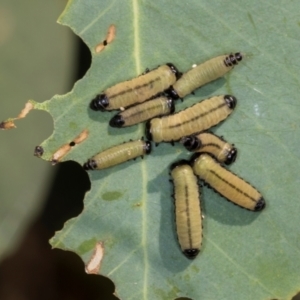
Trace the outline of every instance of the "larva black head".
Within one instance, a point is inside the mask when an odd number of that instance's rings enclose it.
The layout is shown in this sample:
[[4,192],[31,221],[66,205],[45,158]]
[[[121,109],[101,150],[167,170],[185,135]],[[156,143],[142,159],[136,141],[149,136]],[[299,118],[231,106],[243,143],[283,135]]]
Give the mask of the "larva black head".
[[152,149],[152,146],[150,141],[145,141],[145,147],[144,145],[145,154],[150,154]]
[[107,96],[104,94],[99,94],[91,101],[90,106],[91,109],[96,111],[101,110],[101,111],[105,111],[105,110],[109,104],[109,102]]
[[190,165],[189,161],[187,160],[181,160],[176,162],[175,162],[171,164],[170,169],[171,171],[177,167],[179,166],[186,165]]
[[234,109],[236,105],[237,100],[236,97],[235,97],[231,95],[226,95],[225,94],[224,99],[226,103],[230,109]]
[[51,163],[53,166],[57,164],[58,163],[58,159],[53,159],[52,158]]
[[125,122],[122,116],[122,115],[117,114],[116,116],[115,114],[114,118],[113,116],[109,123],[110,126],[112,127],[121,128],[124,124]]
[[150,119],[147,123],[146,121],[145,130],[145,135],[148,140],[152,140],[151,127],[151,121]]
[[190,164],[193,165],[195,161],[202,153],[195,153],[191,156],[190,160]]
[[199,249],[187,249],[183,251],[183,252],[186,257],[190,259],[194,259],[198,254],[199,253]]
[[231,67],[238,64],[238,62],[242,60],[242,54],[240,52],[236,52],[238,53],[232,54],[232,53],[229,55],[224,59],[224,63],[227,67]]
[[36,146],[34,152],[34,156],[41,157],[43,155],[44,151],[44,149],[40,146]]
[[200,148],[201,146],[201,141],[195,136],[187,136],[182,138],[181,137],[180,143],[182,143],[187,150],[190,151],[194,151]]
[[236,60],[239,62],[243,59],[243,55],[239,52],[238,52],[234,54]]
[[97,168],[97,164],[96,164],[95,160],[91,159],[92,160],[88,160],[88,162],[86,162],[83,166],[84,169],[87,170],[93,170]]
[[178,69],[171,63],[167,63],[166,65],[168,66],[175,75],[177,80],[182,76],[182,73],[178,71]]
[[236,160],[238,150],[234,147],[232,147],[226,158],[227,159],[223,162],[227,165],[230,165],[232,163]]
[[263,197],[261,197],[256,204],[256,205],[254,209],[254,211],[260,211],[265,208],[265,201]]
[[173,99],[174,100],[178,100],[179,98],[179,96],[175,90],[172,85],[164,92],[168,97],[169,97]]
[[170,112],[171,114],[174,113],[175,109],[175,107],[174,100],[172,98],[168,98],[167,101],[168,107],[170,108]]

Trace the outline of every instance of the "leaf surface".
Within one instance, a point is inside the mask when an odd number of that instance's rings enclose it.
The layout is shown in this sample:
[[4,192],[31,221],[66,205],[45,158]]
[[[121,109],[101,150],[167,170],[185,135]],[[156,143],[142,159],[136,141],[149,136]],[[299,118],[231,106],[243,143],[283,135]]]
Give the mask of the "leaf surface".
[[[240,51],[246,54],[246,59],[227,76],[205,86],[176,106],[178,111],[214,94],[234,94],[238,99],[238,106],[228,120],[213,130],[216,134],[223,135],[239,149],[239,157],[231,169],[259,189],[266,199],[267,207],[260,213],[249,212],[231,204],[207,188],[202,188],[202,204],[204,219],[204,240],[200,255],[193,261],[186,259],[180,252],[175,232],[172,187],[169,182],[169,164],[180,158],[188,158],[190,154],[179,145],[161,144],[149,156],[102,171],[89,172],[92,186],[85,199],[85,208],[81,215],[67,222],[63,230],[57,233],[52,240],[52,246],[75,251],[87,264],[97,241],[101,241],[105,247],[100,273],[112,279],[116,286],[116,294],[122,299],[172,299],[182,296],[198,299],[290,299],[299,288],[300,253],[298,225],[300,204],[298,200],[299,190],[299,78],[300,60],[298,55],[293,55],[299,47],[300,30],[297,3],[279,1],[272,3],[257,1],[169,1],[70,1],[59,22],[71,27],[89,46],[93,55],[92,66],[84,78],[77,83],[69,94],[56,97],[41,104],[36,104],[36,108],[49,111],[53,117],[55,128],[52,136],[42,144],[45,151],[44,158],[49,160],[59,147],[70,142],[84,130],[89,132],[88,138],[69,152],[62,160],[74,160],[82,164],[94,154],[109,147],[144,135],[144,124],[124,129],[109,128],[108,122],[115,113],[91,111],[88,106],[91,99],[99,92],[119,82],[138,76],[147,68],[151,68],[171,61],[182,71],[188,70],[191,66],[221,54]],[[116,25],[116,39],[100,53],[94,53],[95,46],[105,39],[107,29],[112,24]]]

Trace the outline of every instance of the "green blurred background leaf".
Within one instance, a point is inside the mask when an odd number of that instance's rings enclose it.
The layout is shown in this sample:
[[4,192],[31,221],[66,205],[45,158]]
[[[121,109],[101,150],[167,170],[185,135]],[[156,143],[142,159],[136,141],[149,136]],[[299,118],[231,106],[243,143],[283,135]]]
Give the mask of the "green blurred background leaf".
[[[43,3],[35,0],[29,4],[19,0],[15,1],[2,0],[0,4],[0,81],[1,113],[0,120],[6,119],[10,116],[18,115],[27,100],[31,98],[41,102],[57,93],[67,93],[72,75],[72,49],[74,41],[72,32],[66,27],[59,26],[55,21],[65,6],[66,2],[57,0]],[[42,200],[47,195],[49,182],[54,174],[51,165],[42,162],[33,156],[34,147],[52,133],[53,123],[51,116],[47,113],[40,113],[34,112],[17,124],[17,129],[1,133],[1,145],[0,158],[1,164],[0,199],[0,254],[2,258],[17,247],[21,237],[27,229],[28,225],[39,212],[44,204]]]

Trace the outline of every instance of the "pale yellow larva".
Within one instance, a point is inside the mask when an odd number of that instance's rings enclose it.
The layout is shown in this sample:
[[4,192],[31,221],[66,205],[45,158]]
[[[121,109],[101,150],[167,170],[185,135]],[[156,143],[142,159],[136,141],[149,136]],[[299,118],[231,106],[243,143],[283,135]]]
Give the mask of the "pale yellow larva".
[[134,159],[140,156],[144,156],[145,154],[149,154],[151,151],[151,144],[149,141],[139,140],[135,140],[137,141],[132,141],[115,146],[105,150],[97,154],[88,160],[83,166],[85,170],[99,170],[103,169],[108,168],[115,165],[120,164],[129,160]]
[[172,115],[159,118],[155,118],[146,123],[146,135],[148,139],[152,139],[155,143],[176,141],[185,136],[194,134],[208,129],[216,125],[228,117],[236,106],[236,97],[229,95],[223,95],[219,96],[216,96],[202,101],[184,110]]
[[242,60],[243,57],[241,53],[237,52],[239,53],[222,55],[209,60],[193,68],[182,75],[166,92],[175,100],[179,98],[182,98],[191,93],[195,90],[204,85],[218,78],[223,76]]
[[195,154],[192,159],[193,163],[193,169],[195,174],[206,183],[221,195],[227,199],[240,206],[249,210],[256,211],[262,210],[265,206],[265,201],[261,194],[252,186],[247,182],[230,171],[223,167],[213,159],[210,155],[206,154]]
[[173,99],[161,96],[161,97],[156,98],[137,105],[131,107],[119,113],[112,118],[109,123],[111,127],[125,127],[130,126],[146,121],[155,117],[166,115],[170,114],[174,112],[174,101]]
[[202,219],[200,203],[199,187],[197,183],[197,178],[194,174],[189,162],[182,160],[171,165],[171,175],[174,186],[174,197],[175,211],[176,229],[179,243],[182,251],[188,258],[192,259],[196,257],[200,249],[202,241]]
[[234,162],[236,158],[237,154],[237,150],[234,145],[227,142],[225,140],[210,132],[203,132],[198,134],[189,136],[183,137],[180,141],[188,151],[205,153],[209,153],[215,157],[219,162],[224,163],[228,165]]
[[91,101],[90,108],[94,110],[99,110],[103,111],[120,109],[120,107],[128,107],[145,101],[169,88],[177,79],[181,75],[173,64],[168,63],[131,80],[119,83],[105,90]]

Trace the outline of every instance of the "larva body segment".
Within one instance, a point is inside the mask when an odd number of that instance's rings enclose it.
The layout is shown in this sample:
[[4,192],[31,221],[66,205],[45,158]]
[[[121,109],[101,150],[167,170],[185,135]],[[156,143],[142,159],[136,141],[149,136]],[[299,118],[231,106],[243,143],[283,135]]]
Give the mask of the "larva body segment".
[[192,169],[187,161],[181,161],[171,166],[171,175],[174,186],[174,197],[175,211],[176,229],[179,243],[182,251],[188,258],[192,259],[196,257],[200,249],[202,241],[202,219],[200,203],[199,187],[197,183],[197,178],[194,174]]
[[214,156],[219,162],[224,163],[228,165],[234,162],[236,158],[237,154],[237,149],[231,144],[225,141],[225,140],[210,132],[202,132],[202,133],[195,135],[183,137],[180,141],[184,146],[187,150],[195,152],[204,153],[208,153]]
[[193,162],[193,168],[194,172],[198,177],[204,181],[216,191],[220,194],[227,199],[240,206],[249,210],[256,211],[262,210],[265,206],[265,201],[261,194],[252,186],[247,182],[233,173],[223,167],[215,161],[212,157],[207,154],[197,154],[192,158]]
[[242,60],[243,57],[241,53],[234,53],[236,54],[223,55],[216,57],[198,65],[182,75],[180,79],[174,83],[168,92],[174,99],[182,98],[191,93],[202,86],[223,76]]
[[152,139],[155,143],[176,141],[185,136],[206,130],[216,125],[225,119],[230,115],[236,104],[237,99],[233,96],[227,95],[217,96],[202,101],[184,110],[172,115],[160,118],[155,118],[149,121],[146,127],[146,135],[148,139]]
[[147,101],[143,103],[133,106],[118,114],[113,117],[109,122],[110,126],[115,127],[125,127],[134,125],[159,116],[167,115],[174,112],[174,100],[170,98],[164,97],[159,97],[152,100]]
[[115,146],[105,150],[97,154],[90,159],[85,163],[83,167],[87,170],[99,170],[111,167],[115,165],[120,164],[129,160],[142,156],[151,152],[151,143],[148,141],[139,140],[135,141],[132,141]]
[[168,63],[159,67],[158,68],[146,73],[131,80],[119,83],[107,89],[93,99],[90,105],[91,109],[104,111],[107,110],[114,110],[131,106],[145,101],[169,88],[177,79],[181,75],[173,64]]

